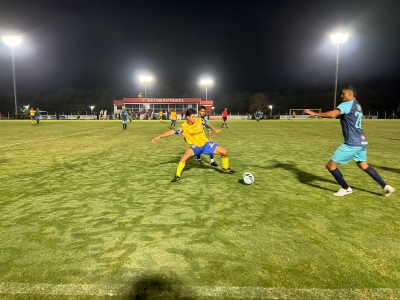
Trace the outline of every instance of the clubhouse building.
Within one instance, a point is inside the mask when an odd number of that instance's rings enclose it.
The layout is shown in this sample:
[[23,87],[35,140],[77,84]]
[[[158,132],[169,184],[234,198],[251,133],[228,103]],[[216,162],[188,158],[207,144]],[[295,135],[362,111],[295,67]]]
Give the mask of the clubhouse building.
[[207,100],[205,101],[200,98],[124,98],[121,100],[113,100],[114,108],[114,114],[119,114],[123,107],[130,113],[139,114],[141,115],[146,114],[150,115],[154,114],[158,114],[160,110],[167,114],[172,108],[176,111],[178,116],[185,113],[188,108],[192,108],[198,111],[198,107],[202,105],[206,107],[206,111],[208,115],[212,115],[213,104],[213,100]]

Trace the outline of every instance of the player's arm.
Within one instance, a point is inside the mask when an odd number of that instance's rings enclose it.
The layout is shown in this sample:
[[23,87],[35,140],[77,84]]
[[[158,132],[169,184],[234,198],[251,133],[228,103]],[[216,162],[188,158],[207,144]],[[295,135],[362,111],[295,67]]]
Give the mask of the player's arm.
[[177,132],[174,130],[170,130],[166,132],[165,133],[160,135],[156,137],[152,140],[153,143],[156,142],[162,138],[168,137],[173,135]]
[[340,115],[340,110],[336,109],[333,109],[335,110],[320,113],[314,112],[308,109],[307,109],[303,111],[305,112],[303,113],[308,114],[314,116],[325,118],[335,118]]
[[220,129],[216,129],[208,122],[203,122],[203,125],[207,126],[209,128],[215,132],[216,133],[220,133],[223,131]]

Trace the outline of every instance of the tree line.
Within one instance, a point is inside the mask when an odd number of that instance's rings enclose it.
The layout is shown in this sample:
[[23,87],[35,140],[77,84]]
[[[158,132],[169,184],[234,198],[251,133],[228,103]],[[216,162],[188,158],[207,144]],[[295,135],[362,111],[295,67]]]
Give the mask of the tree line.
[[[138,98],[137,91],[132,88],[114,87],[106,89],[85,89],[63,88],[53,92],[41,95],[25,94],[18,95],[18,114],[27,112],[25,106],[46,110],[51,114],[91,114],[90,106],[94,106],[93,113],[97,113],[101,110],[113,111],[113,100],[125,98]],[[261,92],[255,93],[234,91],[220,95],[214,101],[215,113],[220,113],[226,106],[232,114],[243,114],[252,113],[260,108],[267,116],[270,112],[269,106],[273,106],[273,114],[285,114],[291,109],[320,109],[324,111],[333,109],[333,90],[314,93],[299,93],[289,89],[282,92]],[[362,89],[358,97],[363,107],[364,112],[373,111],[391,111],[396,110],[400,112],[400,103],[398,99],[399,87],[387,89]],[[163,85],[157,85],[147,92],[147,97],[158,98],[173,98],[200,97],[192,95],[179,93],[169,86]],[[14,96],[0,97],[0,112],[4,114],[9,113],[14,114]],[[340,95],[340,90],[338,90],[337,105],[341,102]]]

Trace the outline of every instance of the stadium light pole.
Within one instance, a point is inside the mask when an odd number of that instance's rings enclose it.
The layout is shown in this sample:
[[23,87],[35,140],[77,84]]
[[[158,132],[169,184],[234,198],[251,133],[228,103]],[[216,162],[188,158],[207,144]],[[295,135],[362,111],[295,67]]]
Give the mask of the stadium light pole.
[[208,89],[208,85],[213,83],[214,82],[210,79],[204,79],[199,82],[203,85],[205,85],[206,89],[206,99],[204,100],[208,100],[208,94],[207,96]]
[[337,45],[336,58],[336,69],[335,78],[334,97],[334,110],[336,107],[337,87],[338,72],[339,56],[339,45],[342,43],[346,42],[349,36],[347,33],[342,33],[338,32],[336,33],[331,35],[330,37],[332,42]]
[[215,116],[214,107],[215,106],[212,106],[213,116]]
[[91,115],[93,115],[93,112],[94,106],[90,106],[91,111]]
[[18,113],[17,106],[17,100],[16,81],[15,66],[14,53],[14,49],[22,42],[22,38],[17,36],[6,36],[2,37],[2,39],[5,44],[11,48],[12,52],[12,57],[13,77],[14,90],[15,110],[15,115],[19,114]]
[[270,118],[272,115],[272,110],[273,106],[271,105],[269,105],[270,111]]
[[153,81],[151,80],[154,79],[150,76],[140,76],[140,81],[143,82],[144,82],[145,88],[145,97],[146,99],[146,95],[147,87],[146,88],[147,82]]

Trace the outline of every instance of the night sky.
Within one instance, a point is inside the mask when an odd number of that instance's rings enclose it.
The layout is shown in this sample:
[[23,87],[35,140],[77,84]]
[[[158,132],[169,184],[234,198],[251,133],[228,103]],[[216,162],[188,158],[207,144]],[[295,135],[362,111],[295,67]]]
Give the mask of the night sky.
[[[329,35],[341,27],[351,33],[349,40],[341,46],[339,66],[339,85],[350,83],[376,88],[396,85],[400,78],[400,1],[355,1],[351,0],[287,1],[282,0],[270,1],[117,1],[15,0],[0,0],[0,35],[20,34],[25,41],[15,50],[18,92],[23,93],[43,93],[63,87],[86,88],[106,88],[116,86],[140,87],[138,76],[146,71],[155,76],[157,83],[168,85],[179,92],[194,95],[202,89],[197,85],[200,78],[207,75],[214,79],[215,85],[208,90],[211,96],[235,90],[252,92],[273,91],[282,91],[289,88],[303,92],[315,92],[333,88],[335,72],[336,46],[329,40]],[[0,49],[0,94],[12,94],[11,50],[1,42]]]

